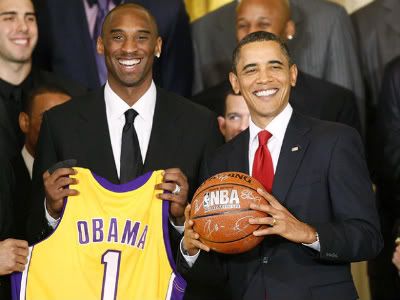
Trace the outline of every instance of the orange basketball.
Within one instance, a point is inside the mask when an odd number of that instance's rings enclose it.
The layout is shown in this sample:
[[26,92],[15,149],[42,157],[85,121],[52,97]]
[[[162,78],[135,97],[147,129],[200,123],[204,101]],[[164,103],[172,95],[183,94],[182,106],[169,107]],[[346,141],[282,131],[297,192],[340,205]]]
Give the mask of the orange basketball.
[[253,203],[261,204],[268,203],[261,195],[257,193],[257,188],[263,188],[261,184],[254,178],[249,175],[238,172],[223,172],[209,178],[198,188],[194,195],[191,205],[190,217],[194,223],[194,229],[200,236],[200,241],[208,246],[213,250],[217,252],[229,254],[240,253],[245,252],[253,248],[263,240],[263,237],[256,237],[252,233],[256,230],[266,226],[260,225],[253,225],[248,222],[249,219],[255,217],[266,217],[265,213],[250,209],[250,204]]

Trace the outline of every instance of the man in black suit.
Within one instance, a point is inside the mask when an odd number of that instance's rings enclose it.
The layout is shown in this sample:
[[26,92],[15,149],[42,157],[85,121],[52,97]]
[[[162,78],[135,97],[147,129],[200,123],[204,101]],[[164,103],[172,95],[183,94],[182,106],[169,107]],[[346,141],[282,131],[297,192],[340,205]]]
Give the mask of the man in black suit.
[[[38,43],[38,48],[34,56],[35,62],[47,69],[65,75],[91,89],[97,88],[105,83],[100,80],[93,42],[96,38],[93,33],[98,9],[98,0],[35,0],[36,10],[37,8],[39,29],[41,33]],[[183,0],[170,0],[166,1],[152,0],[111,0],[107,2],[110,8],[120,3],[135,3],[141,5],[147,9],[155,16],[164,46],[163,52],[154,64],[154,79],[156,84],[161,87],[184,96],[191,95],[193,76],[193,53],[189,19]]]
[[[308,116],[314,117],[319,119],[343,123],[353,127],[361,132],[361,127],[359,115],[354,94],[349,90],[334,84],[299,71],[296,84],[291,91],[290,102],[294,109]],[[259,31],[268,31],[280,36],[283,40],[295,34],[295,25],[291,18],[288,1],[282,0],[273,0],[269,1],[259,0],[243,0],[238,5],[236,12],[236,36],[239,41],[251,32]],[[208,89],[193,97],[192,100],[197,103],[201,104],[221,114],[219,110],[224,99],[222,95],[231,89],[228,79],[218,85]]]
[[[50,175],[46,170],[55,163],[67,159],[76,159],[79,166],[88,168],[98,175],[114,183],[120,183],[120,171],[127,166],[120,161],[122,151],[121,134],[125,121],[125,115],[129,109],[135,109],[138,114],[134,121],[134,127],[137,134],[143,168],[142,172],[165,168],[164,183],[156,188],[176,193],[160,193],[160,198],[172,201],[170,213],[177,225],[181,225],[185,205],[197,182],[199,167],[204,154],[221,143],[221,139],[215,117],[211,112],[190,102],[183,98],[156,87],[152,79],[153,58],[161,53],[161,42],[155,21],[148,11],[141,6],[129,3],[118,6],[109,13],[104,23],[102,36],[98,40],[98,51],[105,56],[108,73],[108,80],[105,86],[89,94],[46,112],[43,117],[34,169],[34,186],[43,187],[42,175],[44,172],[44,183],[46,194],[47,220],[56,223],[61,211],[64,197],[77,194],[75,190],[65,187],[74,181],[66,177],[74,172],[71,168],[61,168]],[[44,195],[43,191],[36,191],[34,197],[36,202],[31,215],[29,228],[31,241],[43,238],[43,232],[47,225],[43,203]]]
[[31,91],[27,99],[23,105],[23,109],[19,116],[19,125],[21,130],[25,136],[25,142],[20,154],[16,156],[11,160],[15,181],[18,183],[12,193],[14,212],[14,218],[15,224],[14,237],[26,239],[26,222],[31,204],[30,200],[32,184],[32,173],[37,141],[42,120],[43,113],[48,110],[67,101],[71,98],[67,91],[57,86],[49,84],[44,84]]
[[377,143],[376,147],[378,174],[377,180],[379,201],[379,211],[381,218],[381,224],[385,245],[384,249],[377,258],[369,262],[368,268],[369,274],[372,297],[378,300],[382,299],[387,300],[398,299],[400,294],[400,278],[397,270],[392,263],[392,258],[395,247],[395,239],[400,236],[400,189],[399,185],[400,179],[400,97],[400,57],[397,57],[386,66],[382,82],[382,88],[379,96],[377,117],[378,115],[379,134],[376,138]]
[[[243,95],[249,108],[251,119],[249,128],[217,150],[205,163],[201,177],[206,178],[223,171],[239,171],[252,174],[258,179],[263,179],[268,169],[272,171],[266,182],[273,182],[272,187],[264,185],[268,191],[258,191],[270,203],[265,205],[251,204],[250,208],[264,212],[267,217],[249,219],[249,223],[267,225],[252,234],[265,237],[264,241],[254,249],[240,255],[218,255],[206,252],[210,249],[200,242],[198,234],[193,231],[193,220],[186,220],[182,252],[178,259],[178,270],[186,274],[191,299],[212,299],[216,290],[230,291],[230,299],[267,299],[271,300],[290,299],[304,300],[313,299],[356,299],[357,295],[350,271],[350,262],[369,259],[377,255],[382,246],[382,241],[372,188],[363,154],[363,148],[360,136],[354,129],[345,125],[310,118],[297,113],[289,103],[290,89],[296,84],[297,68],[291,61],[286,45],[276,36],[267,32],[254,32],[240,41],[233,55],[233,72],[229,74],[233,90]],[[262,163],[259,151],[270,154],[270,163]],[[272,135],[267,142],[260,144],[261,137],[268,132]],[[261,173],[256,173],[255,166],[262,164]],[[190,205],[184,213],[188,219]]]
[[13,239],[15,230],[15,224],[12,213],[13,207],[12,199],[14,190],[17,183],[14,179],[11,165],[7,159],[3,157],[0,157],[0,299],[8,300],[11,299],[10,280],[8,275],[14,272],[19,272],[23,271],[28,253],[28,242],[21,240]]

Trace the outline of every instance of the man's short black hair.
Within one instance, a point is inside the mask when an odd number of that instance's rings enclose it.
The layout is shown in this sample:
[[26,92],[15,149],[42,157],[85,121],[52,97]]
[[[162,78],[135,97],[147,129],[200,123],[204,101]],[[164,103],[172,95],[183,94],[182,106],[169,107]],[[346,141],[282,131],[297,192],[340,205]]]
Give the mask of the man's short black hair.
[[224,118],[226,114],[227,104],[227,100],[228,96],[232,95],[235,96],[239,96],[242,94],[236,94],[231,87],[230,88],[225,90],[224,93],[222,111],[222,115]]
[[255,42],[269,41],[273,41],[279,44],[281,49],[283,53],[287,58],[289,62],[289,66],[294,65],[290,56],[289,50],[286,44],[283,39],[272,33],[263,31],[258,31],[249,34],[239,41],[238,45],[236,47],[233,52],[232,61],[232,71],[237,75],[237,68],[236,70],[238,59],[240,54],[241,48],[245,45]]
[[51,93],[64,94],[70,96],[71,96],[69,92],[65,89],[62,87],[55,84],[51,84],[49,83],[47,84],[42,84],[36,87],[32,90],[29,93],[27,98],[23,101],[23,105],[22,110],[24,112],[30,116],[32,112],[33,103],[35,98],[39,95],[46,93]]

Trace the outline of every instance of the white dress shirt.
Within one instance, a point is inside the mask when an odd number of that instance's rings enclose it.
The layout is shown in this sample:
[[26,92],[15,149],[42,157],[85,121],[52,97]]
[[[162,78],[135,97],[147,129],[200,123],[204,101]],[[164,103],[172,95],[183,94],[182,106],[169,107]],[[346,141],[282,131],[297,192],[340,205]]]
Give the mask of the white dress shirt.
[[[267,146],[270,152],[273,164],[274,172],[275,174],[280,153],[287,127],[293,112],[293,110],[290,104],[288,104],[281,113],[280,113],[264,128],[260,128],[254,124],[254,123],[250,118],[249,131],[249,151],[248,155],[249,165],[249,171],[251,176],[255,154],[259,146],[258,133],[263,130],[267,130],[272,134],[271,138],[267,141]],[[181,252],[190,267],[194,264],[198,257],[200,251],[196,254],[192,256],[186,255],[183,249],[182,240],[180,244]],[[302,244],[312,248],[317,251],[320,251],[320,247],[319,240],[311,244]]]
[[24,161],[26,167],[29,173],[30,177],[30,179],[32,179],[32,175],[34,160],[33,156],[29,153],[25,145],[24,145],[21,151],[21,154]]

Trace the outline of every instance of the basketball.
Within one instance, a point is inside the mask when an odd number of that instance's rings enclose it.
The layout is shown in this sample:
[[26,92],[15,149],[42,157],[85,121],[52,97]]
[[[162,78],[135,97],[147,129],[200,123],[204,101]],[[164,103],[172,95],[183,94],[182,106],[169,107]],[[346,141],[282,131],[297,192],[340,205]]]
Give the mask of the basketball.
[[194,223],[193,229],[200,235],[200,241],[210,247],[214,251],[227,254],[233,254],[245,252],[253,248],[262,241],[264,237],[257,237],[252,234],[255,230],[266,227],[263,225],[253,225],[248,222],[249,218],[262,217],[266,217],[265,213],[250,209],[250,203],[263,204],[269,203],[261,195],[257,193],[257,188],[263,188],[263,186],[254,178],[249,175],[238,172],[223,172],[209,178],[197,189],[192,200],[191,205],[190,217]]

